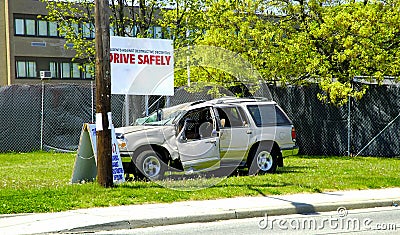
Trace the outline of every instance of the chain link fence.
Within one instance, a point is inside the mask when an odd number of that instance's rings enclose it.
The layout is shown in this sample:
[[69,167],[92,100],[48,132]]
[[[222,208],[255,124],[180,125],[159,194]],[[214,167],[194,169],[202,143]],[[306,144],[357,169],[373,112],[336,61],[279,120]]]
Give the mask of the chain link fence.
[[[400,156],[400,135],[398,131],[400,124],[400,87],[395,85],[387,86],[379,86],[371,85],[362,99],[358,101],[352,100],[346,105],[338,107],[321,103],[316,97],[320,90],[317,86],[295,86],[283,87],[262,85],[254,96],[265,97],[271,97],[284,109],[295,125],[298,135],[297,142],[300,149],[300,154],[313,155],[353,155],[376,156]],[[49,84],[43,83],[38,85],[16,85],[0,87],[0,118],[2,125],[0,125],[0,152],[27,152],[37,150],[76,151],[78,144],[83,123],[94,122],[95,110],[95,88],[93,84]],[[133,123],[135,119],[166,105],[171,106],[186,102],[200,100],[208,100],[214,98],[206,92],[190,93],[183,88],[178,88],[172,97],[112,95],[111,99],[112,113],[114,126],[118,127]],[[234,95],[230,90],[219,90],[222,95]]]

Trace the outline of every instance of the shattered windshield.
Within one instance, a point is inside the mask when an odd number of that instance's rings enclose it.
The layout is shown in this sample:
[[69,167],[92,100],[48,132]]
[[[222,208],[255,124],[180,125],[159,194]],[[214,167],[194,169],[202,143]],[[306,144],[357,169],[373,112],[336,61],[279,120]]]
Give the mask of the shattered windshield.
[[185,111],[185,107],[189,106],[191,104],[189,103],[186,103],[178,105],[171,107],[165,108],[157,110],[148,116],[142,118],[138,118],[135,123],[137,125],[172,125],[177,118],[178,117]]

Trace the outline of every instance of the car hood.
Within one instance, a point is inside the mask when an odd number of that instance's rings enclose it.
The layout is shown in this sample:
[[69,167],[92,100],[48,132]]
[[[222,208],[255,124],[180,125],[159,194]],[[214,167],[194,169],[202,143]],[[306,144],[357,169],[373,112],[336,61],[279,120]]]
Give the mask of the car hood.
[[153,126],[140,125],[136,126],[129,126],[116,128],[115,131],[118,134],[128,134],[138,132],[144,132],[161,131],[173,128],[172,126]]

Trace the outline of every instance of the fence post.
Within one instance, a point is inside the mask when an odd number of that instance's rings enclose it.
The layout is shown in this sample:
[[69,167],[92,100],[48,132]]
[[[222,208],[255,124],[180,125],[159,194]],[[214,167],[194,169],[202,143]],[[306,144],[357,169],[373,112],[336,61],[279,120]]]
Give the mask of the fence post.
[[129,96],[128,94],[125,94],[125,126],[129,126],[130,124],[130,111]]
[[347,155],[349,156],[351,155],[350,150],[351,146],[350,148],[351,142],[351,97],[349,94],[348,99],[348,121],[347,119],[348,123],[348,136],[347,151]]
[[94,111],[95,113],[94,108],[94,84],[92,80],[91,82],[91,122],[94,123]]
[[44,129],[43,131],[44,127],[44,82],[42,79],[41,99],[41,120],[40,137],[40,150],[43,151],[43,137]]

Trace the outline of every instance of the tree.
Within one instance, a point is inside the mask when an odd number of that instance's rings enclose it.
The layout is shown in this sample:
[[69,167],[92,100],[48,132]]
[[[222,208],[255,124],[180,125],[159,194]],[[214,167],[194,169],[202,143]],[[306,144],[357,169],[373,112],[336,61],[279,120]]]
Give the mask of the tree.
[[157,22],[164,30],[164,34],[166,38],[174,39],[174,48],[179,48],[195,44],[199,39],[203,37],[203,33],[205,28],[206,28],[204,16],[204,11],[205,1],[201,0],[174,0],[176,1],[171,1],[163,6],[160,10],[160,16]]
[[285,81],[297,82],[298,78],[302,83],[305,79],[318,82],[325,93],[320,95],[321,98],[336,104],[342,104],[346,102],[348,96],[361,97],[365,89],[359,91],[351,88],[351,82],[355,76],[363,76],[380,81],[386,76],[394,76],[398,77],[400,70],[398,59],[399,54],[398,47],[400,36],[399,6],[397,0],[391,3],[375,2],[368,3],[354,2],[345,3],[314,1],[305,2],[299,1],[299,6],[290,5],[286,7],[288,13],[281,21],[276,42],[280,53],[276,54],[275,61],[281,61],[280,69],[274,71],[274,76],[278,77]]
[[[256,65],[260,60],[261,61],[258,48],[269,43],[268,40],[260,40],[269,36],[264,34],[271,24],[266,20],[260,20],[260,11],[262,11],[264,5],[262,1],[232,1],[206,0],[201,2],[195,1],[177,1],[169,11],[165,11],[162,18],[164,27],[172,29],[170,31],[174,40],[175,50],[181,50],[186,46],[190,55],[190,48],[195,45],[204,45],[226,49],[239,55]],[[192,90],[198,90],[206,85],[215,87],[223,87],[227,88],[238,85],[241,81],[248,80],[250,78],[236,77],[231,74],[212,67],[199,66],[196,62],[196,56],[188,63],[191,65],[190,70],[191,81],[193,81]],[[175,85],[178,86],[186,85],[187,72],[184,68],[175,72]],[[257,70],[262,71],[261,66],[257,66]],[[215,53],[222,52],[216,48]],[[217,88],[210,91],[216,92]],[[258,46],[257,42],[262,42]],[[257,36],[258,40],[254,40]],[[266,22],[270,24],[263,24]],[[176,66],[180,68],[183,66]]]
[[[196,24],[204,33],[203,37],[199,37],[196,43],[221,47],[239,53],[251,62],[262,75],[265,81],[279,81],[280,85],[291,84],[299,84],[318,83],[323,92],[318,97],[328,102],[340,105],[346,103],[349,96],[360,98],[365,92],[365,87],[359,90],[352,87],[351,83],[355,76],[361,76],[381,82],[386,75],[398,78],[400,69],[398,60],[399,56],[398,48],[400,37],[400,12],[398,0],[392,0],[384,2],[372,1],[374,2],[301,0],[289,1],[278,0],[272,1],[236,0],[238,1],[211,0],[205,2],[203,15],[200,19],[206,22]],[[192,78],[201,81],[208,79],[224,86],[235,79],[228,79],[215,72],[206,72],[199,70],[199,77],[195,75],[196,70],[192,71]]]

